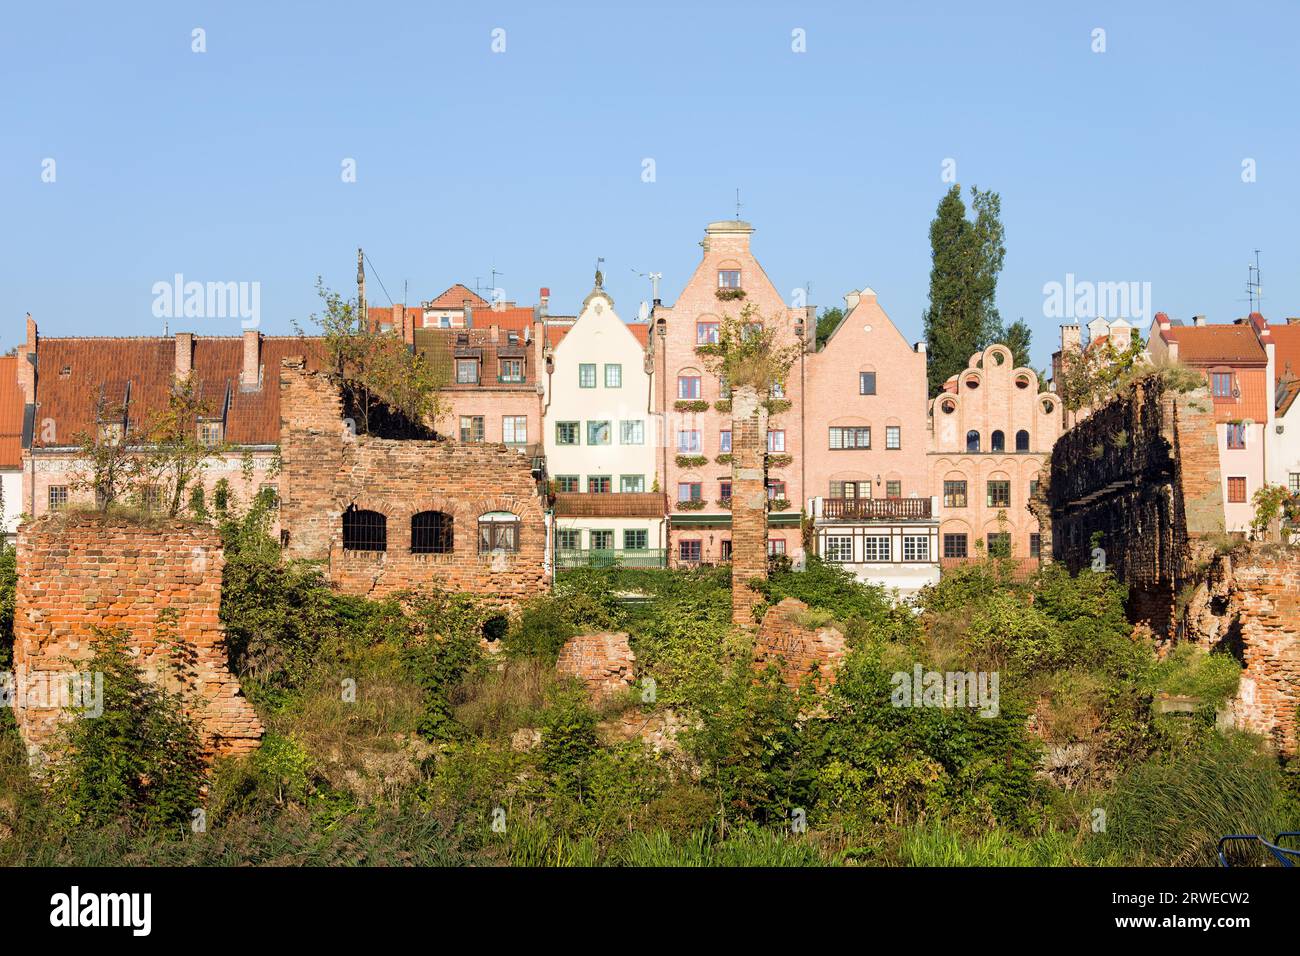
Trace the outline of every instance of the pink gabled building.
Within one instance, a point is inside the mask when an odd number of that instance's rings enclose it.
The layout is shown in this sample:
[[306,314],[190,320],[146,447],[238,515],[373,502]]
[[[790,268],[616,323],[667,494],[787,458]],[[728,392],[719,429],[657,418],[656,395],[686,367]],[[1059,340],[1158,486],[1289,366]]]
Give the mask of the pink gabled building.
[[846,294],[846,315],[819,351],[808,353],[804,365],[804,455],[798,466],[805,481],[807,514],[813,522],[817,555],[854,572],[858,577],[910,594],[923,585],[937,581],[939,574],[939,528],[928,478],[927,457],[929,434],[926,412],[926,355],[924,343],[909,344],[881,307],[872,289]]
[[1011,349],[996,343],[970,357],[967,368],[947,381],[942,392],[930,402],[931,441],[928,456],[930,489],[937,503],[940,526],[940,559],[945,566],[985,555],[1008,556],[1031,568],[1038,565],[1042,543],[1039,521],[1027,507],[1062,429],[1062,404],[1055,394],[1040,390],[1037,373],[1031,368],[1014,366]]
[[[669,307],[656,303],[653,314],[659,412],[663,418],[659,476],[669,507],[669,562],[677,566],[730,560],[731,518],[729,507],[731,474],[730,417],[722,383],[707,371],[695,348],[709,342],[723,316],[738,317],[745,306],[753,307],[753,319],[776,329],[778,344],[800,343],[812,334],[812,309],[789,307],[749,249],[753,226],[738,220],[723,220],[706,226],[702,259],[675,303]],[[800,561],[803,556],[799,511],[805,496],[798,465],[803,454],[800,426],[803,404],[802,352],[781,395],[773,397],[769,425],[768,497],[776,502],[769,516],[769,552]],[[695,411],[691,403],[707,402],[707,411]]]

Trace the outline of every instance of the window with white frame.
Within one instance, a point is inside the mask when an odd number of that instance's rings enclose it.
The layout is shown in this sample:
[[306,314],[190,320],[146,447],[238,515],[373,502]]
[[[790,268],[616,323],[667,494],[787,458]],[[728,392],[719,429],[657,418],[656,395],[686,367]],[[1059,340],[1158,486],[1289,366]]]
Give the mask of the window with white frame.
[[851,562],[853,558],[853,537],[836,535],[826,537],[825,557],[828,562],[844,563]]
[[889,536],[873,536],[863,538],[863,557],[865,562],[887,562],[891,560],[891,540]]
[[527,443],[527,416],[504,416],[502,420],[503,442],[508,445],[522,445]]
[[626,445],[643,445],[645,440],[644,433],[644,421],[622,421],[620,424],[620,443]]
[[904,535],[903,540],[903,561],[929,561],[929,537],[925,535]]

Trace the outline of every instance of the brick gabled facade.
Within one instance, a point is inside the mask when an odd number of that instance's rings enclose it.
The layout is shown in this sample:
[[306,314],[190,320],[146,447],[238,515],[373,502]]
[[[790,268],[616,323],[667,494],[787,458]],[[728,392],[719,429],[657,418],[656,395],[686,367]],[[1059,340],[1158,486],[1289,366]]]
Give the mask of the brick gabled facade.
[[[731,514],[718,504],[730,478],[730,466],[716,459],[727,454],[722,434],[730,429],[730,413],[716,407],[724,398],[719,380],[709,374],[695,349],[707,339],[709,326],[726,315],[738,317],[746,305],[754,309],[754,319],[777,331],[777,345],[800,343],[813,334],[810,308],[790,308],[751,252],[750,239],[754,227],[740,221],[723,220],[706,227],[701,261],[673,306],[658,305],[653,309],[658,403],[664,422],[661,470],[668,499],[670,564],[726,561],[731,540]],[[798,464],[803,454],[800,418],[803,406],[802,356],[786,382],[783,401],[790,404],[771,415],[767,426],[775,454],[788,456],[769,469],[770,496],[789,503],[770,516],[769,539],[773,550],[798,560],[803,553],[799,514],[804,495]],[[678,499],[697,490],[703,504],[682,506]],[[708,411],[691,411],[679,402],[707,401]],[[705,458],[705,464],[678,464],[678,456],[689,459]],[[735,295],[731,288],[743,293],[743,298],[718,298]],[[690,450],[698,436],[698,451]]]

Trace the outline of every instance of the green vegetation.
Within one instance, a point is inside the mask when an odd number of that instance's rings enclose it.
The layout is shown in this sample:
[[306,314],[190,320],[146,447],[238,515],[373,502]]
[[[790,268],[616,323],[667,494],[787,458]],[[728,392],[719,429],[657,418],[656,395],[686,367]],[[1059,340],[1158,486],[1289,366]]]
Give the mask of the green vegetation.
[[[1240,668],[1231,657],[1181,647],[1161,662],[1124,619],[1122,587],[1107,573],[1068,574],[1055,565],[1021,581],[1006,560],[990,559],[953,570],[909,606],[893,606],[883,592],[815,560],[802,572],[778,566],[763,587],[764,609],[790,596],[809,605],[801,624],[839,627],[849,648],[833,685],[824,693],[787,686],[775,668],[753,669],[751,636],[731,626],[729,570],[578,569],[561,575],[553,592],[520,608],[488,654],[480,638],[499,634],[498,612],[466,596],[427,591],[376,602],[336,595],[313,566],[285,563],[267,531],[269,500],[239,508],[226,491],[211,508],[227,548],[223,608],[232,664],[268,729],[260,751],[215,763],[206,795],[198,794],[197,740],[172,696],[143,681],[115,635],[102,635],[96,665],[106,673],[106,717],[69,725],[75,749],[43,785],[32,777],[8,710],[0,727],[0,864],[587,865],[1006,865],[1209,864],[1219,834],[1295,828],[1300,821],[1296,779],[1252,737],[1215,730],[1215,709],[1234,692]],[[574,634],[626,630],[637,657],[638,685],[598,705],[554,672],[558,650]],[[909,679],[919,671],[998,673],[996,707],[898,706],[899,674]],[[1158,693],[1195,698],[1201,706],[1189,715],[1158,715],[1151,706]],[[12,575],[0,553],[0,623],[12,601]],[[190,825],[201,806],[206,826]]]

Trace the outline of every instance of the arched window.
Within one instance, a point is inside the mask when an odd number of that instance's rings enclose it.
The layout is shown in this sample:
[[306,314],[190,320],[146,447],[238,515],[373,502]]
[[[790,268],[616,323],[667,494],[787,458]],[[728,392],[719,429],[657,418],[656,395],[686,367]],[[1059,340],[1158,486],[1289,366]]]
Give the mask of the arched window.
[[517,516],[509,512],[490,512],[480,516],[478,522],[480,553],[504,552],[517,552],[519,548],[520,522]]
[[413,515],[411,519],[411,552],[419,554],[449,554],[454,550],[453,516],[439,511],[423,511]]
[[994,452],[1001,452],[1005,450],[1005,442],[1004,433],[1000,430],[994,430],[991,434],[991,450]]
[[1017,431],[1015,439],[1016,444],[1014,449],[1018,452],[1025,452],[1029,451],[1030,439],[1028,431],[1023,429]]
[[978,430],[972,430],[967,432],[966,441],[966,452],[980,452],[980,436]]
[[343,514],[343,546],[345,550],[379,552],[386,551],[386,517],[379,512],[359,509],[352,505]]

